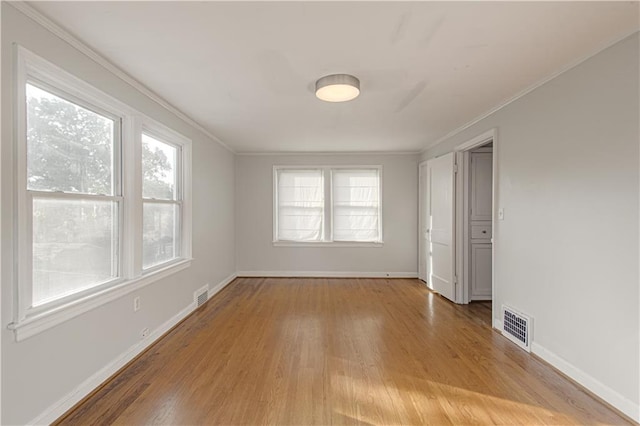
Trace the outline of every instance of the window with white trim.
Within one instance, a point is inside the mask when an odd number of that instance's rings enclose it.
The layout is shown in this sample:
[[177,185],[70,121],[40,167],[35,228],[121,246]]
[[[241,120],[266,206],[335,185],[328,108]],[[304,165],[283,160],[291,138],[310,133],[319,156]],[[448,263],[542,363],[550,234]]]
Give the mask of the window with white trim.
[[143,240],[142,245],[143,259],[142,263],[143,269],[147,270],[179,257],[180,250],[181,195],[178,165],[182,163],[180,147],[162,141],[144,132],[142,132],[142,170],[143,182],[142,186],[143,208]]
[[372,242],[377,242],[381,240],[380,229],[380,185],[378,169],[332,169],[332,181],[333,233],[333,241]]
[[381,166],[335,167],[324,166],[308,168],[300,167],[274,166],[274,243],[294,244],[341,243],[371,244],[378,245],[382,243],[381,185]]
[[277,212],[277,220],[278,224],[277,239],[283,241],[322,241],[324,233],[324,183],[322,170],[312,169],[278,169],[277,174],[277,197],[278,201]]
[[191,141],[22,48],[18,48],[16,100],[16,208],[18,273],[16,281],[17,303],[11,328],[27,337],[62,321],[71,309],[76,313],[96,306],[189,265],[191,253],[190,157]]
[[31,235],[31,285],[26,289],[31,295],[31,305],[35,307],[116,280],[120,277],[119,257],[122,192],[119,176],[120,140],[120,119],[91,105],[61,94],[36,81],[26,83],[27,208],[31,213],[27,219]]

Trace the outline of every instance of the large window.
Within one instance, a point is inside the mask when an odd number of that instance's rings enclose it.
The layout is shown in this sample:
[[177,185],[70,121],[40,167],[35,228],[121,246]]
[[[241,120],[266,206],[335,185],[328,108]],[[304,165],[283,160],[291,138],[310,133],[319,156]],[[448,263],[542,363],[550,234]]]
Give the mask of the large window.
[[153,281],[159,277],[187,266],[190,260],[190,141],[25,50],[19,47],[16,106],[18,127],[16,146],[18,269],[16,285],[18,303],[11,328],[24,337],[64,320],[66,315],[88,309]]
[[32,213],[29,218],[32,237],[32,284],[29,288],[33,306],[39,306],[57,299],[119,278],[119,242],[121,186],[114,178],[119,172],[116,159],[120,147],[119,138],[120,134],[119,119],[90,109],[75,101],[65,99],[30,81],[25,85],[27,118],[27,175],[28,207]]
[[348,168],[336,167],[297,168],[277,166],[274,169],[274,242],[288,244],[345,243],[382,244],[381,197],[381,166],[353,167]]

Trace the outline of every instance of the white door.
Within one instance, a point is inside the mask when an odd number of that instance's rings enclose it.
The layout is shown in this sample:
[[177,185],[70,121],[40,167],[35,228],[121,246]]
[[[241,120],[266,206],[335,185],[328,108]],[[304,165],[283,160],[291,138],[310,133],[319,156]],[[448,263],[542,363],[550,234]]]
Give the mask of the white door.
[[429,236],[428,232],[429,228],[427,199],[428,195],[428,174],[427,163],[422,163],[419,168],[419,233],[419,271],[418,275],[420,279],[426,282],[428,281],[428,251]]
[[454,154],[450,153],[427,162],[428,178],[428,194],[427,207],[429,224],[428,229],[428,278],[427,283],[430,288],[450,300],[455,301],[454,244],[454,216],[455,212],[454,197],[454,163],[455,159]]

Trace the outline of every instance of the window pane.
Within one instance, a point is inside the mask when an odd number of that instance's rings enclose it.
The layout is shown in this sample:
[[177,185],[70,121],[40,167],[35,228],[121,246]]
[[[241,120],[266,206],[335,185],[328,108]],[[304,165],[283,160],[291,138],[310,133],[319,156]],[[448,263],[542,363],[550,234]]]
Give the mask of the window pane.
[[145,202],[143,206],[143,268],[145,269],[165,262],[175,258],[179,255],[177,243],[177,226],[178,206],[174,204],[155,203],[151,202]]
[[162,142],[147,135],[142,134],[143,190],[143,197],[167,200],[176,200],[176,176],[177,148],[171,145]]
[[332,175],[333,189],[333,240],[338,241],[380,241],[379,210],[379,177],[377,168],[368,170],[334,170]]
[[116,202],[95,200],[69,200],[42,198],[33,198],[33,282],[32,305],[36,306],[101,284],[118,277],[117,258],[118,236],[117,210],[118,206]]
[[30,84],[26,84],[27,106],[27,159],[28,189],[32,190],[73,192],[78,193],[113,195],[113,163],[115,121],[84,108]]
[[278,240],[291,241],[323,241],[323,226],[324,194],[322,170],[278,170]]

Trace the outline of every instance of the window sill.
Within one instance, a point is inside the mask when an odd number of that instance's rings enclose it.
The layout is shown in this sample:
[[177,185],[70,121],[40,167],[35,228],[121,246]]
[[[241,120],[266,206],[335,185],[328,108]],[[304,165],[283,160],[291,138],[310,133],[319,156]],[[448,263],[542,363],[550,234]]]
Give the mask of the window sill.
[[345,248],[363,247],[376,248],[381,248],[384,246],[384,242],[307,242],[285,241],[273,241],[273,247],[322,247]]
[[142,276],[116,284],[100,291],[55,307],[45,312],[41,312],[28,317],[22,321],[9,324],[8,329],[13,330],[17,343],[48,329],[132,292],[159,280],[191,266],[192,258],[180,260]]

